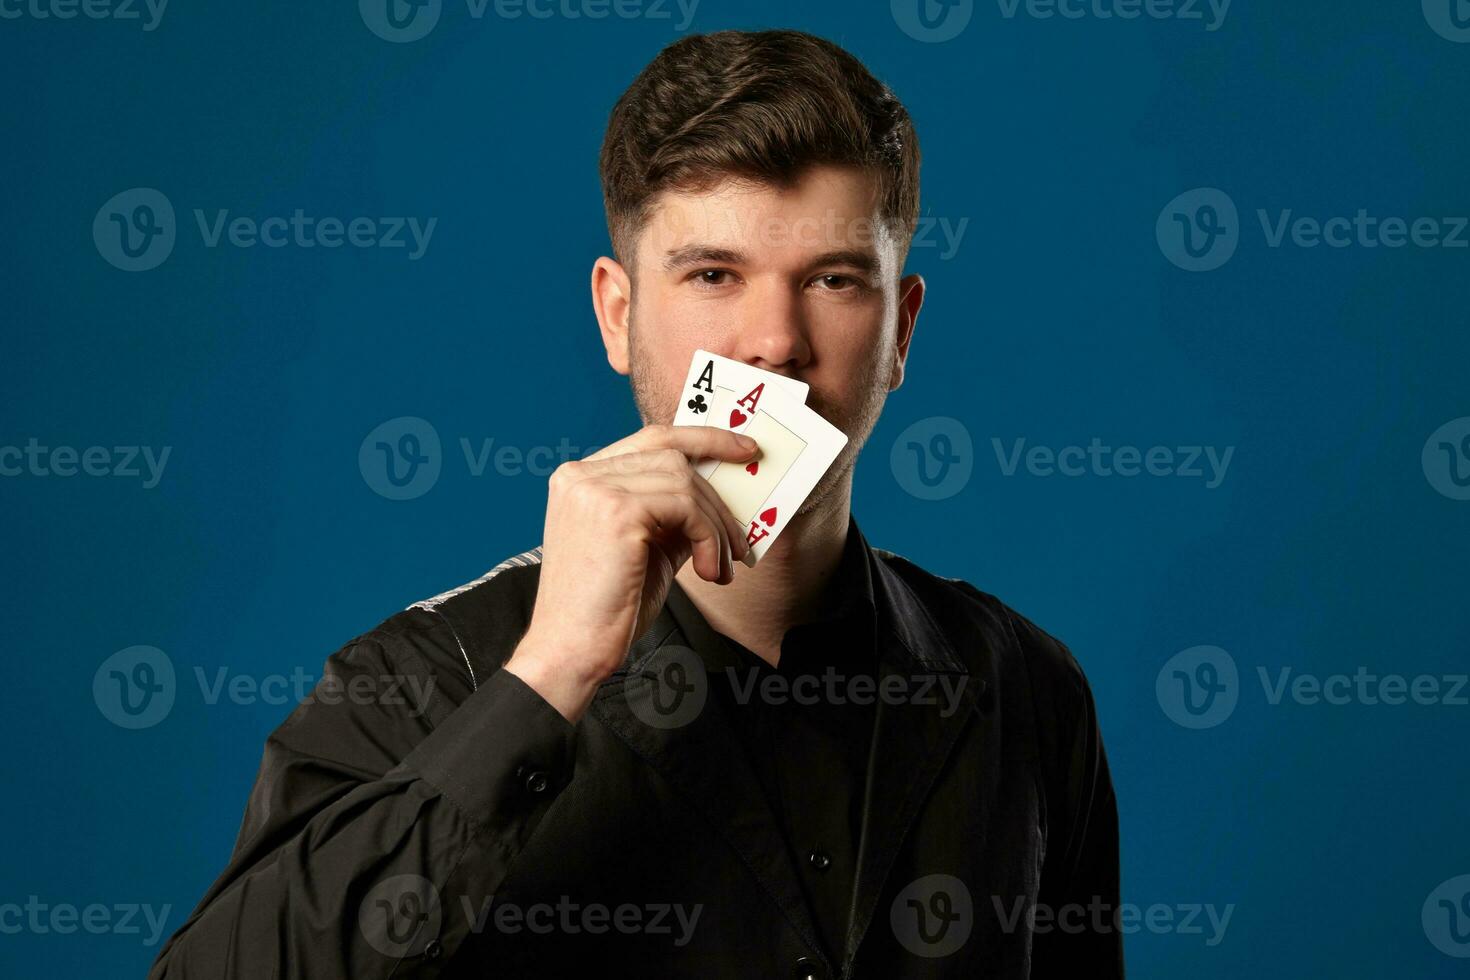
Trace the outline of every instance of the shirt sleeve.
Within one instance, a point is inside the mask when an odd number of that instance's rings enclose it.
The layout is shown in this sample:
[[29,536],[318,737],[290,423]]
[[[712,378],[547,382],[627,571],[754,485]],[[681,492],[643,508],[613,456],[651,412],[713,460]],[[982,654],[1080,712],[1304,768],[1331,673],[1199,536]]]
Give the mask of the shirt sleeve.
[[[498,669],[435,726],[404,687],[421,692],[434,681],[417,656],[390,656],[393,638],[373,634],[330,657],[316,690],[268,739],[231,861],[188,919],[163,947],[149,974],[150,980],[296,978],[435,977],[453,959],[522,848],[573,775],[576,728],[514,674]],[[384,683],[390,678],[419,681],[419,686]],[[371,696],[393,688],[399,697]]]
[[1092,693],[1080,669],[1062,647],[1071,668],[1052,707],[1055,713],[1040,719],[1043,732],[1056,733],[1043,739],[1046,770],[1048,840],[1037,905],[1049,919],[1049,927],[1033,936],[1032,976],[1044,980],[1082,976],[1104,980],[1124,978],[1123,943],[1119,926],[1120,896],[1119,828],[1117,805]]

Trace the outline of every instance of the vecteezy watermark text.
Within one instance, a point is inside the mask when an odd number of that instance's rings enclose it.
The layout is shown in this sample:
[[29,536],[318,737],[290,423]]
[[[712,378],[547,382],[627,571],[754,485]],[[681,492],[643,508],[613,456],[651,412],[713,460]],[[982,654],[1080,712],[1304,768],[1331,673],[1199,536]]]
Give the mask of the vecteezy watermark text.
[[491,925],[497,933],[515,934],[523,931],[543,935],[555,933],[568,935],[617,933],[671,936],[674,947],[683,947],[690,941],[704,908],[702,902],[688,906],[678,903],[621,904],[614,906],[598,903],[580,903],[563,894],[555,903],[540,902],[524,905],[513,902],[495,902],[492,895],[475,903],[469,896],[460,896],[460,905],[471,932],[479,934]]
[[[1429,674],[1378,673],[1361,664],[1351,672],[1315,673],[1284,665],[1274,669],[1258,665],[1255,670],[1265,704],[1274,708],[1289,703],[1305,707],[1383,706],[1470,707],[1470,675],[1461,673]],[[1196,729],[1216,728],[1232,715],[1242,695],[1244,686],[1234,656],[1218,646],[1194,646],[1173,655],[1161,668],[1155,680],[1156,698],[1165,715],[1184,728]]]
[[[247,250],[258,246],[270,249],[292,248],[334,250],[338,248],[404,250],[408,261],[417,261],[425,255],[439,218],[421,219],[414,216],[357,216],[348,218],[312,215],[297,207],[289,215],[237,215],[227,208],[207,210],[196,208],[191,211],[203,247],[213,249],[226,245]],[[173,251],[180,233],[174,209],[168,197],[155,188],[135,187],[113,196],[99,208],[93,222],[93,240],[100,255],[114,267],[130,272],[148,271],[162,264]]]
[[1144,906],[1125,902],[1114,905],[1095,895],[1088,903],[1069,903],[1054,907],[1043,903],[1028,904],[1024,898],[1019,896],[1007,903],[999,896],[990,896],[1003,932],[1014,933],[1022,921],[1036,934],[1056,932],[1073,935],[1089,932],[1097,934],[1119,933],[1129,935],[1142,931],[1154,934],[1205,935],[1205,925],[1210,929],[1204,944],[1208,947],[1215,947],[1223,940],[1236,907],[1233,902],[1217,908],[1214,903],[1155,903]]
[[[532,21],[567,20],[601,21],[610,18],[621,20],[674,21],[676,14],[679,18],[673,25],[675,32],[685,32],[693,22],[700,0],[465,0],[466,13],[471,20],[480,21],[490,12],[499,20],[515,21],[525,18]],[[445,7],[445,0],[358,0],[359,12],[365,26],[381,39],[394,43],[409,43],[426,37],[437,26]]]
[[1094,436],[1086,446],[1072,445],[1057,448],[1041,445],[1027,446],[1024,437],[1013,440],[1008,448],[1000,438],[992,438],[992,445],[1000,471],[1006,477],[1015,476],[1023,464],[1027,473],[1035,477],[1065,476],[1130,477],[1146,476],[1203,479],[1205,489],[1215,489],[1223,483],[1235,450],[1235,446],[1153,446],[1146,449],[1127,445],[1113,447]]
[[822,704],[867,706],[878,702],[892,706],[907,704],[932,706],[940,705],[940,717],[948,718],[957,711],[969,676],[944,674],[890,674],[880,677],[862,674],[848,675],[829,665],[821,674],[799,674],[793,676],[755,669],[742,670],[726,666],[725,671],[735,703],[743,706],[755,701],[770,705],[796,704],[803,706]]
[[[1410,217],[1377,214],[1367,208],[1357,208],[1354,214],[1301,215],[1291,208],[1269,210],[1260,207],[1254,211],[1263,244],[1270,250],[1327,248],[1332,249],[1470,249],[1470,216],[1424,215]],[[1156,239],[1161,252],[1172,263],[1185,271],[1204,272],[1220,268],[1232,258],[1245,236],[1246,227],[1232,198],[1219,188],[1199,187],[1182,193],[1166,204],[1156,220]]]
[[84,476],[141,479],[142,489],[152,489],[158,486],[172,451],[173,446],[105,446],[95,445],[83,448],[67,445],[49,446],[41,443],[37,437],[30,437],[23,447],[16,445],[0,445],[0,477],[15,478],[28,476],[40,478]]
[[153,32],[159,25],[170,0],[0,0],[0,20],[16,20],[28,18],[35,20],[70,20],[80,16],[93,20],[140,21],[143,32]]
[[[80,907],[72,903],[46,903],[32,893],[23,904],[15,902],[0,903],[0,934],[67,935],[81,932],[93,935],[121,935],[142,936],[143,946],[154,947],[161,939],[172,905],[167,903],[157,907],[150,904],[130,903],[93,903]],[[145,924],[148,932],[142,932]]]
[[[192,670],[202,704],[214,706],[224,702],[237,705],[346,704],[387,707],[417,719],[427,710],[435,692],[435,679],[410,673],[344,674],[333,671],[317,676],[298,666],[288,673],[251,674],[220,666],[210,672],[197,665]],[[170,714],[180,690],[173,661],[163,650],[149,645],[121,649],[104,660],[93,676],[93,698],[103,717],[120,727],[132,730],[154,727]]]

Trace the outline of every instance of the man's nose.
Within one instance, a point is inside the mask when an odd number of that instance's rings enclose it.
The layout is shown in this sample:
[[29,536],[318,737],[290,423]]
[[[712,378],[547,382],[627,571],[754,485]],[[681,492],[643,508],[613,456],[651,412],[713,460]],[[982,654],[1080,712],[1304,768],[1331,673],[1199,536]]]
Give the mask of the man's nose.
[[811,356],[807,325],[800,296],[772,282],[757,290],[753,290],[741,313],[742,319],[736,338],[735,350],[730,356],[750,365],[794,377],[797,371],[808,363]]

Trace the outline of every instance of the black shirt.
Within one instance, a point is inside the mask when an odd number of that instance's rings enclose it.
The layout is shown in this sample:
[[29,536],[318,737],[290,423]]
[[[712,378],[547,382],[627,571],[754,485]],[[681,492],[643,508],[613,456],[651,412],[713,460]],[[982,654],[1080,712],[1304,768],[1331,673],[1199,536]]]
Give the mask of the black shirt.
[[676,582],[667,600],[669,611],[709,671],[711,696],[730,721],[750,761],[783,834],[788,852],[830,957],[840,963],[850,920],[864,805],[864,787],[876,712],[872,687],[852,686],[856,677],[876,683],[876,665],[888,646],[878,641],[877,616],[867,552],[853,522],[841,560],[820,601],[818,618],[787,630],[776,667],[712,628]]
[[[770,699],[741,714],[721,695],[682,728],[650,724],[645,668],[695,646],[745,665],[737,648],[685,636],[669,606],[697,625],[678,590],[575,726],[503,665],[532,619],[540,572],[539,549],[509,558],[475,582],[416,604],[333,653],[319,688],[270,734],[229,863],[153,964],[151,979],[312,980],[495,977],[699,978],[713,980],[803,976],[857,980],[911,980],[943,974],[1017,980],[1123,977],[1121,934],[1112,924],[1067,930],[1035,927],[1023,911],[1119,907],[1117,809],[1090,688],[1068,649],[1004,604],[961,580],[938,577],[889,552],[867,547],[854,523],[850,533],[866,556],[867,581],[848,550],[816,622],[787,631],[776,679],[836,660],[855,672],[868,639],[880,678],[934,681],[929,700],[880,698],[866,774],[854,776],[863,748],[864,711],[767,711]],[[853,802],[860,780],[865,797],[855,883],[852,874]],[[819,847],[832,863],[822,875],[806,859]],[[280,646],[291,649],[300,630],[283,621]],[[935,934],[921,912],[949,923]]]

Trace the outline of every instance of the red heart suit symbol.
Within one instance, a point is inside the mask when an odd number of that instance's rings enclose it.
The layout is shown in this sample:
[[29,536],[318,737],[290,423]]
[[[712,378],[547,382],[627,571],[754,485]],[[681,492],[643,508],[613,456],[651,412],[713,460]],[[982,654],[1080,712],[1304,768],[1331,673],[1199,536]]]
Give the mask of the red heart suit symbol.
[[752,475],[756,475],[759,467],[758,461],[751,461],[745,468],[748,473]]
[[777,510],[774,506],[764,511],[759,515],[760,520],[768,526],[774,527],[777,516]]
[[729,427],[733,429],[744,423],[748,419],[747,415],[738,409],[733,409],[730,414],[729,421]]

